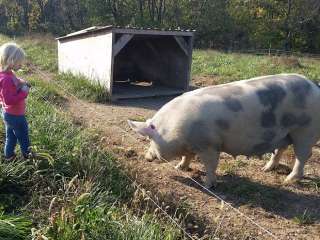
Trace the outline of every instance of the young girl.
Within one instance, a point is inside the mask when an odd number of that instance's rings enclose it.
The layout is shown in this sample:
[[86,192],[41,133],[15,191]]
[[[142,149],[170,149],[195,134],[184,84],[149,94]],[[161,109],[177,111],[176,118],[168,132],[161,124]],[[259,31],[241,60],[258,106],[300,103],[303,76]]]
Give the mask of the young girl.
[[0,102],[2,106],[2,113],[4,121],[6,133],[4,152],[5,159],[12,160],[15,158],[15,147],[18,140],[20,145],[21,151],[24,157],[28,159],[30,144],[28,130],[28,124],[25,115],[25,111],[26,105],[25,100],[28,96],[30,85],[25,81],[16,77],[13,71],[16,71],[20,69],[25,57],[25,53],[19,46],[14,43],[6,43],[0,47]]

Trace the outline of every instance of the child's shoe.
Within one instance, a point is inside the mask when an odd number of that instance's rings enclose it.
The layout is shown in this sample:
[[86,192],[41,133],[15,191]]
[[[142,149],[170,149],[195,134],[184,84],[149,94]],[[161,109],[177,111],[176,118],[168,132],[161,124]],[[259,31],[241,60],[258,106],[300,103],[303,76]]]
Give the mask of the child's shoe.
[[16,155],[15,154],[10,157],[5,157],[5,160],[8,161],[12,161],[16,159]]
[[36,157],[36,153],[33,151],[31,147],[28,149],[28,153],[23,154],[23,156],[25,160],[30,159],[32,159]]

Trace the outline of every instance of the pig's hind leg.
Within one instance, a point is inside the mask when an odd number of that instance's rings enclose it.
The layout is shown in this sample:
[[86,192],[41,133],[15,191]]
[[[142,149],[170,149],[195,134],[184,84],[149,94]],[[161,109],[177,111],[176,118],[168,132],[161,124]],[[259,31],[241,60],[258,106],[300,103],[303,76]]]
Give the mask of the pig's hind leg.
[[293,183],[302,178],[304,174],[304,166],[307,160],[311,157],[312,153],[312,149],[313,145],[317,142],[318,136],[313,133],[316,132],[311,129],[308,129],[308,131],[298,131],[292,134],[291,135],[293,141],[293,145],[294,151],[296,157],[294,165],[292,171],[286,178],[284,183],[287,184]]

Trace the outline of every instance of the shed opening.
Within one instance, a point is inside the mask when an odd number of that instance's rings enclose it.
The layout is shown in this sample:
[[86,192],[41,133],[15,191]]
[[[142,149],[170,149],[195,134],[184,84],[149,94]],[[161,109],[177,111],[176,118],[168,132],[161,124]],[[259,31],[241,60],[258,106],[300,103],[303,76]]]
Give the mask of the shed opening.
[[[135,35],[119,52],[114,58],[112,96],[116,99],[157,96],[173,95],[181,93],[187,90],[189,83],[189,58],[180,46],[174,36],[142,35]],[[124,34],[116,34],[115,40],[119,41]],[[183,40],[188,41],[188,37],[184,37]]]

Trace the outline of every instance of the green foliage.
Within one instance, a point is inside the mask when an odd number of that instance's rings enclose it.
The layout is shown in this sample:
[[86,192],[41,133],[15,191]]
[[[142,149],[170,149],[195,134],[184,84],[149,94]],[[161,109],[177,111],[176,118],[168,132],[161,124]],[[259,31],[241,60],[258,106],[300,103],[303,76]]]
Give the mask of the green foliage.
[[27,191],[28,181],[32,167],[26,163],[21,161],[17,161],[5,163],[3,159],[1,159],[0,168],[0,204],[1,208],[7,212],[9,212],[26,203],[27,199]]
[[124,208],[120,209],[114,205],[105,204],[96,206],[91,204],[94,200],[89,196],[84,199],[80,196],[83,199],[77,201],[72,207],[67,209],[56,217],[56,220],[53,224],[47,231],[47,236],[52,236],[53,239],[70,240],[76,240],[82,238],[96,240],[106,240],[137,239],[165,239],[169,240],[173,239],[177,239],[180,235],[179,231],[173,227],[164,223],[160,224],[156,216],[152,216],[148,214],[144,214],[141,218],[136,217],[131,213],[129,209]]
[[5,215],[2,210],[0,213],[0,239],[3,240],[24,240],[29,238],[30,234],[31,222],[25,218],[21,216],[15,216]]
[[302,215],[295,216],[293,220],[296,224],[301,225],[308,225],[314,223],[315,220],[314,219],[312,215],[313,214],[310,214],[306,208]]
[[254,1],[232,0],[228,1],[222,0],[159,0],[155,1],[133,0],[120,1],[116,0],[70,0],[66,1],[44,0],[33,1],[1,0],[0,5],[0,31],[12,35],[17,35],[28,32],[49,32],[60,35],[95,25],[116,25],[125,26],[130,25],[140,27],[176,28],[178,27],[197,30],[196,46],[203,48],[235,49],[252,48],[269,48],[313,52],[320,52],[320,32],[318,27],[320,22],[320,3],[316,0],[287,1],[273,0],[258,0]]

